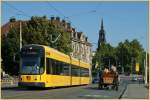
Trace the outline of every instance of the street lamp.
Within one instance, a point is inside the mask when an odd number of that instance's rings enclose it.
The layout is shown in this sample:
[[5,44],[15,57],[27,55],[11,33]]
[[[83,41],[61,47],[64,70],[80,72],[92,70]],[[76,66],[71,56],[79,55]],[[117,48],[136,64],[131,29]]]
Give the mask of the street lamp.
[[21,19],[19,23],[20,25],[20,51],[22,47],[22,26]]
[[[20,37],[19,35],[20,43],[20,51],[22,47],[22,22],[20,17],[19,20],[20,18],[19,23],[19,30],[20,28],[19,33]],[[21,16],[23,14],[18,14],[16,15]]]

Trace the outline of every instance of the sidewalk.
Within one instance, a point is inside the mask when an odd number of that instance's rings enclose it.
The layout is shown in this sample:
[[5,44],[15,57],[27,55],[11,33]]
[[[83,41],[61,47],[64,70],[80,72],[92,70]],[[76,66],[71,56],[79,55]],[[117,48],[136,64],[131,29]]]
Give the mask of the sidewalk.
[[144,84],[128,84],[127,88],[123,96],[121,97],[124,99],[148,99],[148,92],[149,92],[148,88],[146,88]]

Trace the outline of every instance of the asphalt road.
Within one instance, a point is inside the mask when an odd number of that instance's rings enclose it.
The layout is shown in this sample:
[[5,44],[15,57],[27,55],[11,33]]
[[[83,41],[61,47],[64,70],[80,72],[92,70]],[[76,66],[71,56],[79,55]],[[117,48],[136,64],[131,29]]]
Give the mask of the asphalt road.
[[121,98],[124,92],[129,81],[127,77],[122,77],[121,80],[120,84],[119,89],[118,91],[110,89],[106,89],[100,90],[97,88],[99,86],[96,84],[92,84],[84,86],[68,87],[55,88],[39,89],[34,88],[30,89],[24,88],[20,88],[16,86],[4,87],[3,86],[1,91],[2,95],[2,98],[5,99],[107,99],[111,98],[112,99],[116,99]]

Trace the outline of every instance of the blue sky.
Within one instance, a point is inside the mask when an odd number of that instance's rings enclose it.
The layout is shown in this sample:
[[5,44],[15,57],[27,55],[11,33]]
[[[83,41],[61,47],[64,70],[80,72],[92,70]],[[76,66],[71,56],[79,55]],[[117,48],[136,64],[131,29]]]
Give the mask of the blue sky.
[[[103,2],[101,1],[89,2],[41,2],[43,1],[37,2],[30,1],[28,2],[12,2],[8,1],[10,2],[2,2],[2,25],[8,22],[10,18],[10,17],[14,16],[17,19],[26,20],[30,19],[30,16],[41,16],[45,15],[49,18],[52,16],[58,16],[71,22],[72,26],[76,28],[77,31],[82,31],[88,38],[91,43],[97,43],[98,39],[98,31],[99,33],[101,19],[103,18],[105,33],[106,31],[106,41],[110,43],[114,47],[118,45],[118,43],[127,39],[129,40],[138,39],[143,46],[146,51],[148,48],[148,2]],[[93,44],[93,51],[97,48],[96,44]],[[69,19],[68,19],[64,17],[69,17]]]

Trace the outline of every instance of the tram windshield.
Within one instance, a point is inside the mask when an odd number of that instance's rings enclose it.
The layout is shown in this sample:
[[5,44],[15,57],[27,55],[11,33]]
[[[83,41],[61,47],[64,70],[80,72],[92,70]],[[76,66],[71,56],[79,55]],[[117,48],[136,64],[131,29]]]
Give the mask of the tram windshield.
[[25,56],[27,57],[22,57],[21,62],[21,74],[42,74],[44,72],[44,68],[43,64],[44,62],[42,57],[36,56]]

